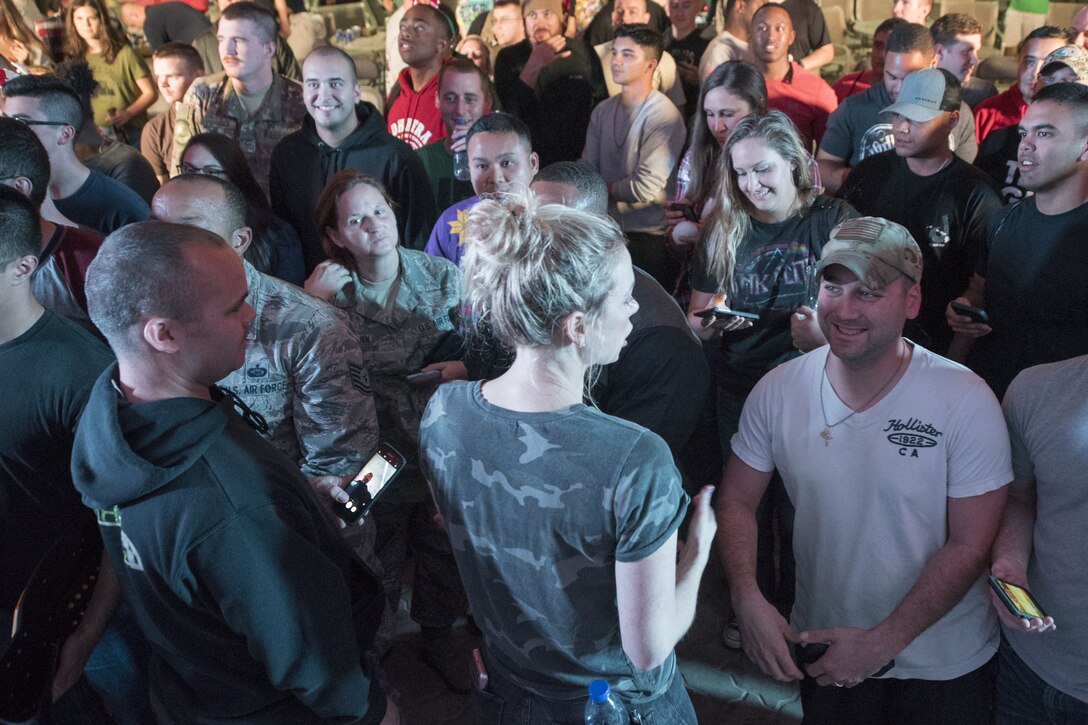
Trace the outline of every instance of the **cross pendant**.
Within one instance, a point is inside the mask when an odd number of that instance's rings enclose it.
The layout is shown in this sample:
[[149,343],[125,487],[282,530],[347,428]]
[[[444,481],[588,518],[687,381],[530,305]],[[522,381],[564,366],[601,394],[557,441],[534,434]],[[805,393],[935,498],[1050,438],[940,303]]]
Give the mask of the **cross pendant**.
[[820,436],[825,440],[825,447],[829,446],[829,441],[833,439],[831,434],[830,427],[826,426],[820,434]]

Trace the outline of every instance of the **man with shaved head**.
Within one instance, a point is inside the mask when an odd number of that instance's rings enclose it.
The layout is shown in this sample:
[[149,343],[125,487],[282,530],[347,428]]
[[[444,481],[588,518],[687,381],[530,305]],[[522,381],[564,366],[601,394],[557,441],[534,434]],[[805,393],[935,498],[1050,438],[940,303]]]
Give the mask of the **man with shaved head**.
[[384,604],[379,584],[359,564],[326,517],[321,501],[291,460],[259,435],[260,417],[216,383],[246,362],[247,338],[256,313],[248,301],[247,274],[231,240],[192,225],[153,221],[130,225],[108,237],[87,275],[89,315],[118,355],[93,386],[73,447],[73,478],[85,504],[95,510],[103,542],[130,611],[151,646],[151,700],[161,723],[226,721],[310,723],[340,721],[372,724],[398,722],[399,713],[362,666],[362,653],[370,644]]
[[[263,434],[307,476],[327,489],[328,478],[354,475],[378,445],[376,414],[362,357],[362,345],[336,309],[292,285],[260,272],[248,262],[242,261],[248,291],[245,301],[256,310],[245,344],[244,364],[214,382],[236,394],[247,406],[263,418]],[[201,175],[183,175],[170,180],[154,196],[152,210],[155,220],[193,225],[222,237],[237,256],[242,258],[252,240],[252,231],[245,223],[245,201],[237,187],[216,177]]]
[[327,258],[313,220],[313,212],[320,194],[331,177],[342,168],[355,168],[379,178],[398,206],[397,227],[402,244],[409,248],[422,249],[434,224],[436,213],[430,186],[423,165],[408,144],[390,135],[381,114],[374,106],[360,98],[355,66],[351,57],[339,48],[324,46],[313,50],[304,62],[303,98],[307,113],[300,130],[284,138],[273,150],[270,177],[271,202],[278,214],[294,227],[302,241],[307,273]]

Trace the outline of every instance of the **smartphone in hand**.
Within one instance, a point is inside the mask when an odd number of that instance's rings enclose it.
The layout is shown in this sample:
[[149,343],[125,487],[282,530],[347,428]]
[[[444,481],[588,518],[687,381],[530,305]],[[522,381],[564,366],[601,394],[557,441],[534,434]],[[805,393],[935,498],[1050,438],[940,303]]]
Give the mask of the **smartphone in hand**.
[[1042,619],[1047,616],[1041,607],[1027,589],[990,575],[988,582],[995,593],[1013,616],[1028,620]]
[[973,323],[990,324],[990,320],[987,313],[983,310],[979,308],[953,301],[949,303],[953,311],[962,316],[969,317]]
[[349,496],[349,501],[342,503],[335,503],[333,508],[335,513],[349,525],[354,525],[364,516],[377,498],[385,491],[405,465],[406,458],[388,443],[381,443],[376,451],[359,473],[345,489]]
[[439,370],[429,370],[408,374],[405,378],[410,385],[421,386],[430,384],[440,382],[442,378],[442,372]]
[[695,312],[694,316],[702,318],[714,317],[716,319],[726,319],[730,317],[735,317],[749,320],[754,322],[760,320],[760,315],[756,313],[745,312],[721,307],[715,307]]
[[674,202],[669,205],[669,210],[682,212],[685,220],[697,223],[699,220],[695,212],[694,207],[690,204],[679,202]]

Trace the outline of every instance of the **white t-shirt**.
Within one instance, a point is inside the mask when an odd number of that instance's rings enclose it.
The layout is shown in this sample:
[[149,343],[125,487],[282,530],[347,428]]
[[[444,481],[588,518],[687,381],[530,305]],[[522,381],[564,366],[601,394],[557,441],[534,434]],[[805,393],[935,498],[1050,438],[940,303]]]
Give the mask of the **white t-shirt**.
[[[970,371],[915,344],[912,360],[900,381],[879,403],[833,427],[827,444],[820,435],[825,423],[820,400],[821,384],[827,421],[833,424],[851,415],[824,377],[828,346],[781,365],[762,378],[747,400],[732,448],[741,460],[759,471],[779,470],[796,511],[793,542],[796,561],[796,599],[791,622],[798,631],[836,627],[870,628],[887,617],[913,586],[925,566],[947,541],[947,498],[973,497],[1004,486],[1012,480],[1008,435],[997,399],[983,381]],[[977,669],[992,657],[998,642],[997,621],[989,606],[986,580],[982,575],[962,600],[901,652],[887,678],[949,680]]]

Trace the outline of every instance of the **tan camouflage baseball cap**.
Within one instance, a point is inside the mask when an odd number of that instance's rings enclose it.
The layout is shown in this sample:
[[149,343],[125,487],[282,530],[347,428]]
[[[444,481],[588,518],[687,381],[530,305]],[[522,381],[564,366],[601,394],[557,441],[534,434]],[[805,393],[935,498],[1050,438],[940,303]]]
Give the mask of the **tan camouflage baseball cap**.
[[839,264],[851,271],[870,289],[881,289],[902,276],[916,283],[921,280],[923,268],[922,254],[918,245],[909,232],[899,224],[877,217],[861,217],[844,221],[833,229],[829,240],[823,247],[821,259],[816,271],[819,276],[828,265]]
[[1088,51],[1076,45],[1067,45],[1056,49],[1044,59],[1040,75],[1044,75],[1056,70],[1055,66],[1063,65],[1071,69],[1076,75],[1078,80],[1082,82],[1088,80]]

